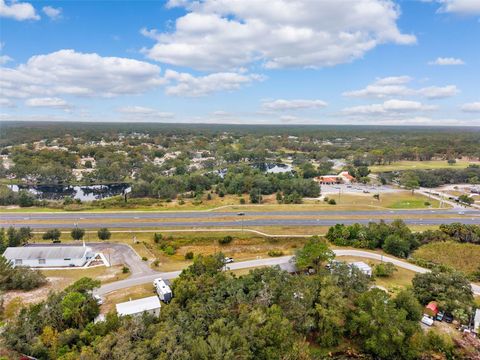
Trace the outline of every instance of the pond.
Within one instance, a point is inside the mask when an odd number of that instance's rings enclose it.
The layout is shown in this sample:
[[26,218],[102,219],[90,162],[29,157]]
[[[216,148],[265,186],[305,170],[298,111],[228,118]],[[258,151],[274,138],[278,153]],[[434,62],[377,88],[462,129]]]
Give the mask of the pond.
[[61,200],[68,196],[74,199],[78,199],[82,201],[90,201],[104,199],[114,196],[124,194],[131,191],[130,185],[125,183],[119,184],[106,184],[100,185],[78,186],[66,185],[68,186],[58,185],[39,185],[35,186],[23,185],[7,185],[12,191],[17,192],[21,190],[26,190],[34,195],[39,199],[52,200]]

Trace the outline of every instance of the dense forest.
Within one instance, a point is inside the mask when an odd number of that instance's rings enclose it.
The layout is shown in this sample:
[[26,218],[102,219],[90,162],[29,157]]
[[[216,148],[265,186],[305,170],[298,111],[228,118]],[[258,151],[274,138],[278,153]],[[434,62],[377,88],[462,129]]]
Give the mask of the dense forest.
[[[170,304],[162,306],[160,318],[145,316],[138,318],[119,318],[113,313],[108,314],[105,321],[93,322],[100,311],[91,291],[100,284],[85,277],[60,293],[51,293],[46,301],[22,309],[12,321],[8,322],[1,336],[7,348],[42,359],[222,359],[226,358],[243,359],[436,359],[451,358],[474,359],[477,350],[432,330],[426,333],[421,330],[419,320],[422,314],[422,305],[433,299],[460,318],[472,310],[473,298],[468,281],[459,273],[439,273],[416,275],[412,288],[391,296],[382,290],[371,287],[370,278],[360,271],[340,262],[328,270],[323,266],[335,257],[323,241],[314,238],[297,252],[297,264],[301,273],[293,275],[276,268],[257,269],[240,277],[221,271],[224,265],[222,253],[204,257],[198,256],[173,284],[174,299]],[[302,270],[316,269],[315,274]]]

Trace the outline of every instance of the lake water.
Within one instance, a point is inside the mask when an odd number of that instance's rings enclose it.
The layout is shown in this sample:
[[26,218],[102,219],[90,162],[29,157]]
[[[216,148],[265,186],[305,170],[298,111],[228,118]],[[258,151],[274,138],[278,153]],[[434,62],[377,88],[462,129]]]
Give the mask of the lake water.
[[36,186],[20,185],[10,185],[8,186],[12,191],[17,192],[20,190],[26,190],[35,195],[38,199],[55,200],[61,200],[68,196],[74,199],[78,199],[82,201],[90,201],[104,199],[118,195],[122,195],[126,192],[130,192],[131,188],[129,184],[109,184],[105,185],[75,186],[50,185],[40,185]]

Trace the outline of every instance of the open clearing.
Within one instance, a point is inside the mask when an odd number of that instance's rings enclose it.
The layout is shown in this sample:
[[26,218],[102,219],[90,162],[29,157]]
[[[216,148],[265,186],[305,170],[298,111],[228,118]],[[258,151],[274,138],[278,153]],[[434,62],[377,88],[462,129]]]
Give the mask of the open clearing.
[[460,169],[468,167],[471,164],[475,164],[479,162],[466,161],[462,160],[457,160],[455,164],[449,165],[446,160],[417,161],[408,161],[403,161],[395,162],[389,165],[377,165],[368,167],[372,173],[386,172],[408,170],[438,169],[445,168],[449,168]]
[[[406,269],[401,268],[396,266],[397,271],[393,273],[393,275],[389,277],[380,277],[374,278],[374,283],[380,287],[387,289],[389,293],[396,293],[401,290],[411,285],[411,282],[415,274],[414,272]],[[335,258],[341,261],[351,262],[362,261],[368,264],[373,267],[374,266],[381,263],[381,261],[360,257],[350,256],[339,256]]]
[[212,195],[212,200],[207,200],[205,195],[201,203],[194,204],[193,199],[184,199],[185,204],[181,205],[178,201],[164,202],[158,201],[148,205],[129,203],[123,206],[107,205],[100,207],[85,204],[77,208],[68,209],[58,208],[31,207],[25,208],[6,206],[0,207],[0,212],[18,212],[22,213],[47,212],[59,212],[66,211],[74,213],[89,212],[128,211],[198,211],[205,210],[214,211],[218,208],[223,211],[270,211],[321,210],[366,210],[386,208],[407,209],[415,208],[408,203],[404,208],[401,203],[413,202],[419,208],[426,208],[425,201],[429,201],[434,209],[440,205],[436,200],[431,200],[419,194],[412,194],[408,191],[400,190],[380,194],[380,200],[373,199],[376,190],[369,190],[370,193],[354,193],[343,192],[339,194],[328,194],[328,198],[335,199],[338,205],[330,205],[322,200],[310,199],[305,199],[303,204],[278,204],[274,195],[264,195],[262,204],[258,205],[247,204],[243,205],[239,204],[242,197],[247,203],[249,198],[246,194],[240,197],[235,195],[227,195],[222,198],[215,194]]
[[413,253],[413,258],[421,259],[448,266],[468,274],[477,270],[480,266],[480,245],[452,242],[435,242],[428,244],[422,246]]

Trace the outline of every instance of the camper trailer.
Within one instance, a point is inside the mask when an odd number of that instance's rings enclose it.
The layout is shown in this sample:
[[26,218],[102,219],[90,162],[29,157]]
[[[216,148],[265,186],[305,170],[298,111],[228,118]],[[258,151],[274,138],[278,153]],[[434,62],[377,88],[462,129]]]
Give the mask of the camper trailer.
[[172,293],[171,289],[167,283],[161,278],[158,278],[154,280],[153,284],[158,296],[163,302],[168,303],[171,301],[172,297]]

